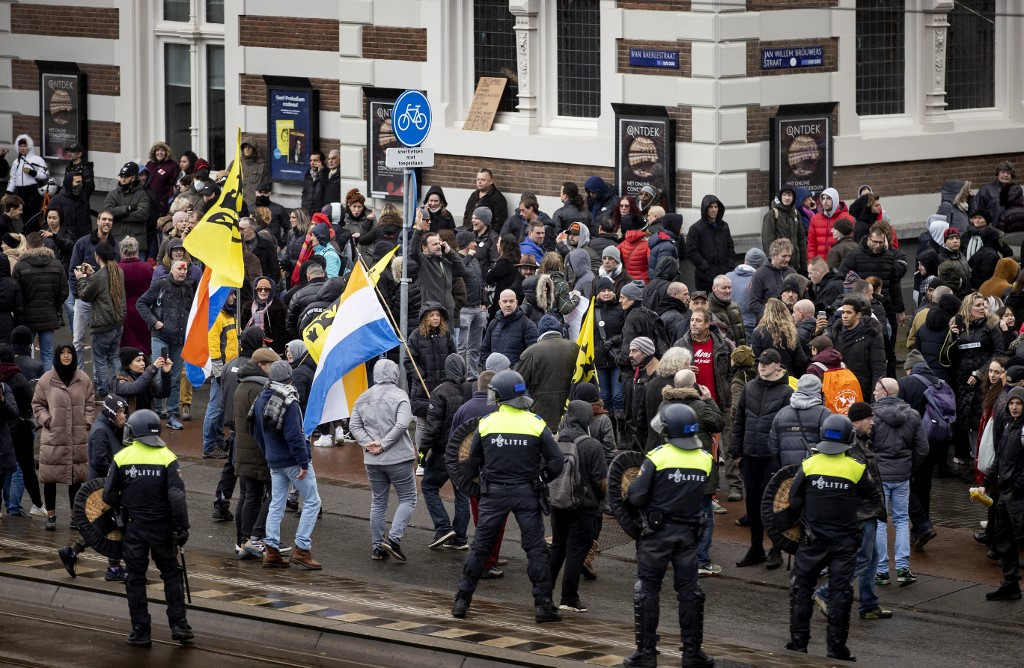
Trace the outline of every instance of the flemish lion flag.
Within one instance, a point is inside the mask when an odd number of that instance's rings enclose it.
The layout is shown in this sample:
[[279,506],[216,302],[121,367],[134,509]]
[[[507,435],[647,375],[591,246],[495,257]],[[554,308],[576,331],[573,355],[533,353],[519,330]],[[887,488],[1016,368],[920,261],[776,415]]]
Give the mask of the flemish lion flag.
[[244,281],[244,268],[239,220],[243,194],[241,182],[241,132],[239,127],[236,140],[236,158],[224,184],[220,196],[214,205],[208,209],[198,224],[184,239],[185,250],[192,256],[202,261],[212,272],[211,282],[220,286],[241,287]]
[[[597,377],[594,362],[594,299],[592,298],[581,326],[577,340],[578,352],[575,369],[572,379],[571,388],[582,382],[590,382],[596,384]],[[567,400],[566,407],[569,405]]]

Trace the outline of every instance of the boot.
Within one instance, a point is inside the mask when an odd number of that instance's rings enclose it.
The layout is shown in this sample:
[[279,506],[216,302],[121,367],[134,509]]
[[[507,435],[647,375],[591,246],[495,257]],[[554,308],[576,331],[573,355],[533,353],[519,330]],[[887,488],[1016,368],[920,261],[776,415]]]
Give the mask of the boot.
[[[269,545],[264,544],[265,550],[263,560],[263,566],[266,568],[287,568],[290,566],[290,562],[282,557],[278,548],[274,548]],[[296,553],[301,548],[296,548]]]
[[459,591],[454,602],[452,609],[452,616],[459,619],[464,619],[466,616],[471,603],[472,595],[465,592]]
[[680,603],[679,619],[683,649],[681,664],[683,668],[713,668],[715,660],[702,651],[705,595],[699,587],[696,592],[692,613],[684,610],[684,605]]
[[682,668],[713,668],[715,664],[715,660],[700,649],[691,649],[684,645],[681,664]]
[[[846,599],[841,605],[829,608],[828,621],[826,632],[827,657],[840,660],[853,662],[857,661],[847,646],[849,623],[849,613],[852,603],[852,599]],[[831,598],[836,592],[832,592]],[[838,603],[834,599],[832,603]]]
[[58,554],[61,561],[67,571],[72,578],[76,577],[75,567],[77,560],[77,556],[72,547],[68,546],[58,549]]
[[151,640],[150,627],[147,626],[141,625],[133,625],[132,630],[127,637],[127,643],[133,646],[149,648],[151,645]]
[[295,563],[310,570],[322,570],[322,565],[314,559],[310,551],[300,548],[296,545],[291,559],[291,563]]
[[746,567],[763,563],[764,563],[768,560],[762,547],[758,546],[752,546],[741,560],[736,562],[736,567]]
[[555,622],[562,621],[562,616],[559,612],[557,607],[549,597],[536,599],[535,618],[535,622],[540,623]]
[[845,661],[856,662],[856,658],[851,653],[848,647],[845,644],[834,647],[830,645],[827,653],[827,657],[830,658]]
[[585,559],[582,569],[582,573],[585,579],[592,581],[597,579],[597,574],[593,566],[593,562],[597,555],[598,548],[598,544],[597,540],[594,540]]
[[791,589],[790,596],[790,628],[791,640],[786,646],[787,650],[806,653],[810,637],[810,620],[813,613],[813,603],[806,605],[798,604],[797,598]]
[[657,662],[657,652],[656,648],[659,637],[656,633],[660,614],[659,603],[657,599],[651,600],[643,590],[642,584],[639,580],[634,587],[634,625],[636,650],[624,659],[623,665],[629,668],[656,668]]
[[192,641],[194,638],[194,634],[186,619],[182,618],[170,622],[171,638],[176,641],[183,643]]
[[780,548],[773,546],[768,553],[765,565],[766,569],[770,570],[774,570],[782,566],[781,552]]
[[180,419],[183,421],[192,421],[191,406],[189,403],[181,403],[179,406]]
[[1014,581],[1010,582],[1004,582],[997,590],[986,594],[986,599],[990,601],[1015,600],[1020,600],[1022,597],[1019,581]]

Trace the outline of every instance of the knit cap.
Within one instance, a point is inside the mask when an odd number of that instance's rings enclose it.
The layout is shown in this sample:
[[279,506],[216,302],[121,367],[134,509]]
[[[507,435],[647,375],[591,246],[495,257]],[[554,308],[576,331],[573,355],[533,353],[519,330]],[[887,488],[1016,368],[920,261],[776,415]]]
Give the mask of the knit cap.
[[271,365],[268,375],[271,381],[282,383],[286,383],[291,380],[292,374],[292,367],[286,360],[278,360]]
[[653,341],[649,337],[641,336],[642,337],[637,337],[632,340],[629,345],[630,348],[635,348],[643,354],[648,356],[655,354],[655,346]]

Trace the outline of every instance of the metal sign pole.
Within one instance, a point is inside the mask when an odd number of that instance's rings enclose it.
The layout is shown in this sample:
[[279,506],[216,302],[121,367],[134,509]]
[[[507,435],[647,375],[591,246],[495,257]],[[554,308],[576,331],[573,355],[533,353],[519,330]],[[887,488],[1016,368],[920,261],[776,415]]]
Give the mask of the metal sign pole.
[[[409,289],[408,262],[408,231],[411,225],[415,203],[411,193],[412,179],[412,170],[405,168],[403,183],[403,213],[401,247],[402,263],[402,275],[400,287],[400,311],[398,324],[402,338],[405,338],[406,333],[405,328],[408,321],[408,312],[409,306],[408,299]],[[400,386],[407,391],[409,389],[404,365],[406,352],[404,345],[399,347],[399,372]]]

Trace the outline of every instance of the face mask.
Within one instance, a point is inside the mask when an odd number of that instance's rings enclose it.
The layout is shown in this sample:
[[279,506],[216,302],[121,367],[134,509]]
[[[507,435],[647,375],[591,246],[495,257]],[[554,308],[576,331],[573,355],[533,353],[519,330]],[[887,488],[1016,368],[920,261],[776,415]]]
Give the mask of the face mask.
[[134,182],[131,182],[131,183],[120,185],[121,190],[124,192],[129,192],[134,184]]
[[79,195],[83,192],[83,187],[80,185],[75,185],[77,186],[73,186],[71,190],[74,195]]
[[270,196],[256,196],[256,204],[259,206],[268,206],[270,202]]

